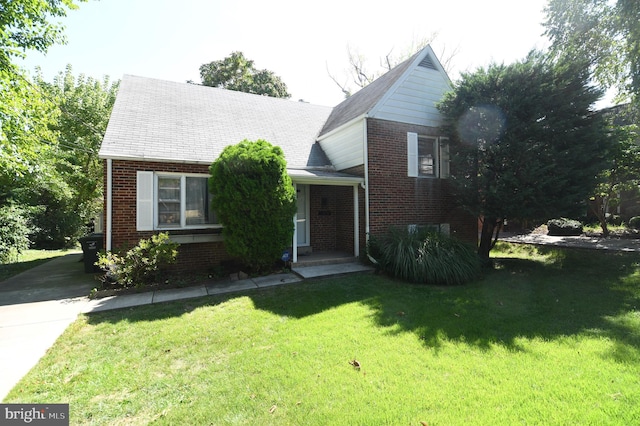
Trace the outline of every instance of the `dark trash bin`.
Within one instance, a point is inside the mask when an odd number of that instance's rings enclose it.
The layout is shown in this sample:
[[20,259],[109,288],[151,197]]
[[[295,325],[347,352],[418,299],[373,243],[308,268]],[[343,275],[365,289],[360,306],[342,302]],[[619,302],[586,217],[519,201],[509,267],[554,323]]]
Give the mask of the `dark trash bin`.
[[78,239],[81,244],[83,252],[84,269],[86,273],[90,273],[99,272],[100,270],[95,264],[98,259],[98,253],[103,247],[103,233],[95,233]]

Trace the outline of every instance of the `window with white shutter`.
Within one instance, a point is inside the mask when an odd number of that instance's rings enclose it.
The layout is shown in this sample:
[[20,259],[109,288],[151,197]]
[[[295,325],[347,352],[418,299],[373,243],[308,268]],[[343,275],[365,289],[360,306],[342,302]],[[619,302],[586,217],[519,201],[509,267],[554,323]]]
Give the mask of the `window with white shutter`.
[[211,195],[208,189],[208,176],[200,175],[190,175],[174,173],[158,173],[143,171],[137,171],[137,201],[136,205],[137,231],[144,231],[158,229],[193,229],[219,227],[215,214],[211,206]]
[[136,206],[136,230],[141,231],[154,230],[154,173],[147,171],[138,171],[137,174],[136,197],[137,201]]
[[409,132],[407,135],[408,161],[408,177],[418,177],[418,134]]

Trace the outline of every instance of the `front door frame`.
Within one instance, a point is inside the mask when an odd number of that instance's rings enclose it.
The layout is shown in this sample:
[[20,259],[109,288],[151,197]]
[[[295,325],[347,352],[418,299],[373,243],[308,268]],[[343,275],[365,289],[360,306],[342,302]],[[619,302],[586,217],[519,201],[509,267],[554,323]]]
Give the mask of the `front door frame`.
[[295,226],[298,231],[298,224],[302,221],[304,221],[306,225],[305,229],[304,242],[302,243],[298,243],[301,232],[296,232],[295,245],[298,247],[306,247],[310,246],[310,231],[311,227],[310,222],[310,184],[294,184],[294,188],[296,192],[296,202],[298,206],[298,191],[300,188],[304,188],[304,218],[302,219],[298,218],[299,208],[296,214],[296,218],[295,222],[296,226]]
[[[359,193],[358,189],[363,180],[355,178],[346,182],[340,181],[339,183],[335,181],[333,182],[325,180],[321,182],[293,182],[294,190],[297,197],[297,185],[307,185],[307,196],[310,194],[312,185],[317,184],[335,186],[351,186],[353,189],[353,206],[354,216],[353,220],[354,238],[354,256],[358,258],[360,254],[359,239]],[[294,232],[292,242],[292,263],[298,263],[298,252],[297,235],[298,231],[297,220],[297,211],[293,218]],[[309,208],[310,198],[307,197],[307,208]],[[307,231],[310,232],[310,226],[307,226]],[[308,217],[307,221],[307,225],[310,225]],[[311,243],[309,237],[308,241]]]

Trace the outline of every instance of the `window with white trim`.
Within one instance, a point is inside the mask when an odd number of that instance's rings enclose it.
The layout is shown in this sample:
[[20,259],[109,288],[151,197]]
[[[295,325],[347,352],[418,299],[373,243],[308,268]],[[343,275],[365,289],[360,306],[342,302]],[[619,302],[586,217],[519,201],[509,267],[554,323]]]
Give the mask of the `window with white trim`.
[[181,174],[139,171],[137,175],[137,230],[169,229],[188,229],[209,228],[217,226],[217,220],[211,205],[211,195],[208,188],[208,175]]
[[449,139],[445,137],[424,136],[409,132],[407,135],[408,159],[408,176],[413,177],[424,177],[445,178],[449,177]]

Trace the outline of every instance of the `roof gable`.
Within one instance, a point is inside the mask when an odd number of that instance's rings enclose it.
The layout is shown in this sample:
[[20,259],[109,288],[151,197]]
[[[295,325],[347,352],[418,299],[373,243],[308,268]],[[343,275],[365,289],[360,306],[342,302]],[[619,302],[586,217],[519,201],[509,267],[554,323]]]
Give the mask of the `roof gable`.
[[[336,107],[319,134],[324,135],[357,118],[366,114],[372,117],[383,111],[393,97],[402,89],[406,91],[412,90],[412,84],[410,80],[417,75],[425,73],[431,77],[431,81],[419,81],[418,86],[425,84],[432,87],[425,87],[426,91],[430,91],[432,96],[419,100],[418,103],[433,103],[432,98],[439,100],[444,92],[451,86],[450,80],[430,46],[426,47],[420,51],[348,98]],[[377,118],[394,119],[394,117],[386,115]],[[423,93],[416,93],[417,97],[423,96]],[[431,124],[421,122],[415,124]],[[405,106],[399,105],[400,109]],[[398,121],[406,121],[402,119]]]
[[203,86],[125,75],[121,82],[118,94],[100,151],[100,158],[135,159],[153,161],[169,161],[203,163],[212,163],[226,146],[235,144],[245,139],[254,140],[263,139],[282,148],[289,167],[318,167],[331,165],[315,141],[332,108]]

